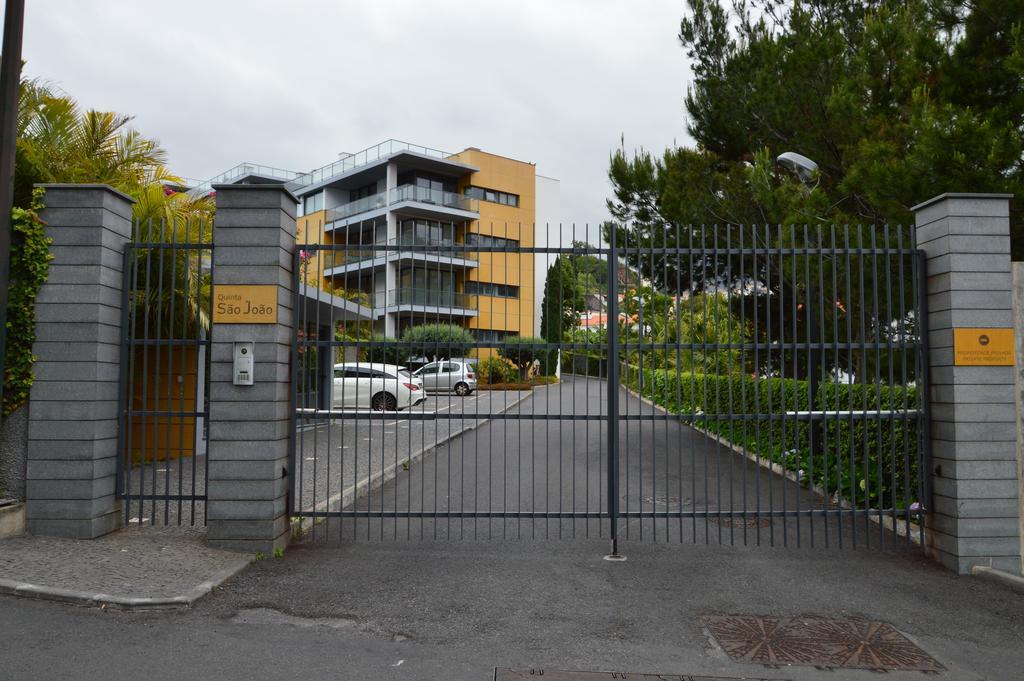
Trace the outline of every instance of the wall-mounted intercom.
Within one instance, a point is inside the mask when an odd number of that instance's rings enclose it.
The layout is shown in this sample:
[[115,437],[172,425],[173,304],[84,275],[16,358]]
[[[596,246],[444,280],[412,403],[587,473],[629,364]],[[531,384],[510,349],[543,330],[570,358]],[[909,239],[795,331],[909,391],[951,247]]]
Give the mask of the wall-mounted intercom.
[[253,385],[254,381],[254,342],[234,342],[233,385]]

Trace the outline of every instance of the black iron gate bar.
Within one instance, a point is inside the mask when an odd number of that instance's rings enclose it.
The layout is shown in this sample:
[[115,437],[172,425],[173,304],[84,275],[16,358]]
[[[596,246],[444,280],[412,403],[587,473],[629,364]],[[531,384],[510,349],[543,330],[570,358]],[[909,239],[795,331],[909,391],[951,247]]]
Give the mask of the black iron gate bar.
[[[209,320],[210,297],[203,292],[204,280],[212,282],[212,227],[195,220],[171,226],[153,220],[135,221],[134,238],[123,250],[122,333],[119,396],[120,424],[117,441],[116,496],[123,501],[125,523],[145,521],[147,501],[149,522],[156,525],[158,505],[162,501],[162,523],[171,524],[182,525],[188,515],[188,525],[205,524],[205,502],[199,515],[196,506],[206,500],[206,466],[199,470],[194,444],[206,435],[199,427],[199,418],[205,427],[209,417],[208,372],[197,364],[195,393],[187,401],[182,388],[175,396],[173,374],[179,373],[183,386],[189,348],[194,348],[196,361],[208,361],[211,340],[202,323],[203,311]],[[142,451],[137,467],[134,452],[135,424],[139,426]],[[191,456],[186,454],[186,419],[193,419]],[[177,467],[172,460],[172,433],[177,419]],[[186,402],[194,403],[200,393],[203,398],[203,409],[186,409]],[[141,383],[141,407],[136,407],[136,383]],[[146,238],[169,236],[169,240],[152,241],[140,238],[144,228]],[[161,368],[167,370],[166,386],[161,387]],[[161,443],[164,451],[164,469],[159,469]],[[179,242],[177,227],[183,227],[185,239]],[[142,348],[141,368],[136,356],[135,348]],[[174,373],[176,349],[180,371]],[[163,484],[158,483],[158,473],[164,473]],[[197,230],[197,242],[188,239]],[[187,470],[183,459],[190,459]],[[189,309],[195,310],[191,322]],[[190,275],[195,274],[195,288]]]
[[[607,508],[599,511],[577,512],[551,511],[470,511],[419,512],[410,510],[390,512],[381,507],[380,511],[365,510],[310,510],[292,507],[293,515],[314,517],[361,518],[468,518],[490,517],[499,518],[608,518],[614,547],[619,518],[730,518],[795,517],[799,524],[799,518],[836,515],[840,518],[864,517],[867,523],[873,518],[878,521],[880,543],[883,536],[882,519],[888,516],[895,525],[899,513],[906,522],[908,542],[910,521],[923,515],[930,504],[930,491],[922,487],[918,492],[919,508],[899,508],[897,504],[872,506],[869,462],[865,459],[865,479],[864,508],[845,508],[838,499],[832,509],[826,497],[825,509],[800,509],[800,486],[796,488],[798,509],[787,509],[785,497],[786,487],[782,487],[783,509],[774,509],[774,500],[770,500],[771,509],[761,509],[759,486],[757,511],[746,509],[746,487],[744,487],[744,510],[735,510],[730,496],[730,509],[726,511],[706,509],[702,511],[644,511],[642,498],[640,502],[641,511],[630,510],[629,469],[626,469],[626,511],[617,509],[621,482],[616,470],[619,462],[618,438],[614,436],[620,422],[664,421],[677,421],[693,425],[740,421],[743,427],[743,442],[747,441],[747,427],[750,422],[758,432],[764,422],[780,422],[782,426],[782,446],[787,442],[786,422],[794,422],[793,436],[798,438],[795,423],[806,422],[811,423],[811,453],[817,448],[816,440],[825,447],[824,467],[828,468],[828,429],[824,433],[814,430],[822,423],[873,423],[890,422],[893,434],[897,421],[916,422],[919,441],[917,466],[927,471],[930,452],[927,431],[927,400],[922,398],[927,386],[927,363],[924,359],[927,345],[926,309],[923,298],[923,262],[911,239],[909,247],[904,247],[902,231],[896,230],[899,245],[878,247],[874,230],[870,246],[864,246],[863,231],[859,232],[860,246],[850,246],[850,228],[843,229],[843,245],[837,245],[837,229],[831,226],[829,244],[816,247],[745,247],[742,242],[743,230],[739,230],[740,242],[738,247],[732,247],[730,231],[724,248],[718,246],[717,232],[710,248],[705,242],[705,232],[702,227],[700,247],[693,247],[694,230],[689,230],[690,247],[655,246],[652,241],[650,246],[617,246],[615,242],[616,231],[612,231],[612,240],[607,248],[521,247],[453,244],[437,245],[360,243],[335,245],[307,244],[301,247],[308,257],[323,252],[357,250],[451,255],[476,253],[587,255],[605,256],[609,268],[608,323],[609,342],[605,343],[586,343],[564,342],[539,345],[537,349],[602,352],[606,358],[618,358],[607,363],[609,389],[607,393],[608,415],[565,413],[550,414],[481,412],[438,415],[411,411],[400,416],[403,421],[471,420],[538,421],[594,421],[607,422],[609,433],[608,457],[605,462],[609,469]],[[735,413],[731,382],[729,386],[730,413],[705,414],[694,409],[687,413],[628,413],[618,414],[618,368],[622,357],[628,357],[630,350],[638,353],[642,374],[643,352],[675,350],[678,358],[684,350],[691,354],[727,352],[731,375],[733,358],[731,351],[754,351],[755,357],[754,366],[761,367],[757,356],[763,352],[767,354],[768,367],[775,352],[784,376],[787,354],[792,355],[793,376],[800,376],[798,352],[807,352],[807,375],[811,380],[812,394],[817,394],[818,371],[826,368],[821,362],[821,354],[831,351],[837,360],[841,353],[847,353],[851,368],[857,351],[864,357],[871,351],[877,353],[874,384],[879,390],[879,401],[882,395],[881,357],[883,350],[892,358],[895,351],[914,351],[914,375],[918,384],[916,404],[913,408],[907,403],[907,392],[903,392],[903,408],[869,409],[867,390],[862,390],[862,403],[855,410],[851,391],[850,408],[842,409],[837,401],[835,409],[792,410],[784,403],[779,405],[784,411],[773,411],[771,390],[767,394],[768,412],[759,411]],[[773,274],[772,257],[777,260],[778,271],[775,275],[780,284],[781,298],[776,306],[778,310],[777,327],[782,333],[783,340],[777,342],[677,343],[630,343],[628,336],[621,342],[616,339],[618,324],[611,321],[619,319],[617,282],[620,258],[637,257],[661,258],[667,277],[669,255],[689,258],[691,274],[696,257],[702,269],[706,269],[710,258],[717,274],[720,257],[751,256],[754,260],[752,267],[756,267],[759,256],[764,262],[765,286],[770,289]],[[859,276],[859,323],[861,336],[866,338],[865,264],[870,257],[872,271],[872,323],[876,325],[873,341],[853,341],[853,315],[846,314],[847,341],[839,341],[839,315],[833,315],[832,342],[821,340],[819,335],[824,328],[825,319],[813,319],[814,309],[824,310],[826,284],[824,262],[831,261],[832,290],[836,295],[835,304],[840,305],[839,267],[845,258],[844,273],[848,305],[853,308],[851,273],[854,257],[862,260],[857,269]],[[899,323],[905,324],[910,313],[918,327],[916,334],[905,330],[897,330],[900,339],[893,341],[893,333],[887,333],[884,343],[880,336],[878,257],[895,258],[899,268],[898,283]],[[805,314],[811,318],[804,331],[807,336],[803,342],[798,340],[798,311],[804,306],[798,299],[796,285],[790,285],[792,293],[792,313],[789,320],[785,316],[786,292],[782,286],[784,258],[790,258],[799,267],[799,257],[804,257],[803,272],[811,294],[806,301]],[[337,347],[377,350],[408,348],[403,342],[314,340],[300,339],[297,333],[295,338],[293,359],[297,359],[301,347],[332,351]],[[297,399],[294,421],[301,417],[328,420],[366,420],[366,414],[313,410],[299,407]],[[911,310],[904,310],[904,259],[910,257]],[[885,269],[886,313],[893,313],[891,269],[887,260]],[[910,463],[908,441],[903,438],[903,480],[905,497],[910,477]],[[505,343],[478,342],[460,345],[459,350],[508,347]],[[754,305],[752,321],[746,318],[746,306],[741,306],[742,324],[752,323],[755,329],[759,329],[758,308]],[[895,380],[893,361],[888,363],[889,396],[895,400]],[[811,289],[811,256],[818,257],[817,286]],[[764,320],[770,337],[773,322],[770,298]],[[908,386],[907,362],[905,358],[901,363],[901,386]],[[880,455],[877,464],[877,485],[883,485],[882,459]],[[856,464],[853,439],[850,437],[850,473]],[[758,394],[760,382],[754,381],[754,403],[759,405],[763,402]],[[773,232],[765,226],[763,243],[771,244]],[[302,265],[297,254],[295,264],[296,280],[298,284]],[[890,473],[893,486],[892,498],[895,502],[896,467]],[[737,397],[746,405],[746,384],[741,383],[742,393]],[[739,259],[740,279],[746,285],[743,269],[745,260]],[[725,297],[731,301],[733,286],[726,284]],[[679,296],[674,299],[674,311],[678,321],[679,315]],[[835,463],[841,475],[843,464],[837,451]],[[644,306],[642,301],[639,310],[642,337]],[[884,243],[890,243],[889,227],[884,227]],[[778,243],[782,243],[784,234],[783,227],[777,230]],[[707,374],[702,379],[705,400],[707,396]],[[882,430],[877,430],[877,445],[882,446]],[[793,340],[784,340],[790,323]],[[756,244],[759,227],[751,231],[752,239]],[[674,268],[678,282],[680,268],[678,259]],[[920,475],[918,482],[919,487],[927,479],[928,475]],[[713,435],[719,447],[723,441],[721,435]],[[856,545],[856,523],[850,528]],[[840,524],[839,541],[841,547],[843,541],[842,528]],[[809,242],[807,227],[803,231],[805,242]],[[796,229],[791,227],[790,233],[795,243]],[[296,449],[293,430],[293,464]],[[813,544],[815,530],[811,524],[811,540]],[[298,286],[296,286],[296,311],[298,307]],[[821,243],[822,231],[819,227],[817,234]],[[801,536],[798,524],[797,539],[798,544]],[[676,391],[680,391],[681,383],[677,380]],[[916,341],[904,340],[916,335]],[[826,523],[826,545],[828,541],[828,527]],[[722,480],[720,474],[717,481],[720,487]],[[705,474],[705,490],[709,479]],[[760,543],[759,527],[756,540]],[[657,493],[657,478],[653,483]],[[723,529],[719,524],[719,539]],[[896,453],[894,449],[891,453],[894,460]],[[923,525],[918,528],[923,536]],[[743,534],[746,542],[746,525]],[[691,372],[691,382],[696,380]],[[854,492],[854,503],[858,495]],[[734,528],[730,526],[730,537]],[[677,291],[684,290],[677,285]],[[813,478],[813,457],[811,462]],[[730,482],[732,477],[730,461]],[[746,467],[743,472],[746,481]]]

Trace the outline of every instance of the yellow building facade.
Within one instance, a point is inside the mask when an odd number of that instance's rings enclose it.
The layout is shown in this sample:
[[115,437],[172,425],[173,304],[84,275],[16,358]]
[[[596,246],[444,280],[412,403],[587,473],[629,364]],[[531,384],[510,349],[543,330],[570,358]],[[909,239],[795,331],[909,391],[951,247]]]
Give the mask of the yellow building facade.
[[[305,282],[350,297],[357,296],[375,312],[374,331],[385,336],[399,337],[406,328],[415,324],[441,322],[466,326],[479,341],[499,342],[509,336],[533,336],[537,332],[535,319],[536,273],[534,254],[515,251],[536,246],[536,170],[534,164],[470,148],[454,154],[423,153],[417,148],[388,148],[391,153],[296,191],[301,201],[296,233]],[[399,251],[365,248],[369,245],[399,245]],[[337,249],[302,248],[314,244],[336,244]],[[486,249],[478,252],[461,247],[477,244]]]

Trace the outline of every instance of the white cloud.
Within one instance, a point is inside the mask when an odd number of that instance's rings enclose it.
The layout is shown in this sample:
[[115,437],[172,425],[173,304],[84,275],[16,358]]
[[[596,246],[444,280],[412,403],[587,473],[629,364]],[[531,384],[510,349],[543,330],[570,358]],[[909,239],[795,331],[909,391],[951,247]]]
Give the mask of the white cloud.
[[676,36],[683,3],[667,0],[497,0],[471,3],[380,0],[353,2],[191,1],[160,3],[120,0],[51,0],[28,3],[24,51],[28,75],[52,80],[87,106],[133,114],[142,133],[161,139],[176,173],[205,179],[244,160],[303,171],[330,162],[341,151],[355,151],[390,137],[452,151],[472,146],[536,163],[539,173],[561,179],[563,219],[592,223],[607,218],[604,202],[610,192],[606,176],[608,156],[624,133],[627,147],[643,146],[656,150],[687,140],[682,101],[690,74]]

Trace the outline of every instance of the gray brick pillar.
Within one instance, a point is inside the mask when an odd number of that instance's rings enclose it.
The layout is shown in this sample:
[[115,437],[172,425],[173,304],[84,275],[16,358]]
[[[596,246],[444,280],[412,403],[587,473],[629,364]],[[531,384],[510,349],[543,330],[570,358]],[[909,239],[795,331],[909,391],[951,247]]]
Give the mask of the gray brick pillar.
[[954,349],[954,329],[991,328],[1013,328],[1009,224],[1009,195],[979,194],[944,194],[915,207],[918,247],[926,253],[930,340],[932,466],[933,496],[930,549],[943,564],[963,574],[978,565],[1019,573],[1021,565],[1018,519],[1014,366],[956,365]]
[[[277,287],[277,314],[275,324],[221,323],[213,321],[212,338],[208,472],[208,541],[217,546],[251,552],[270,553],[288,543],[287,495],[289,488],[288,465],[291,419],[291,395],[290,372],[293,328],[293,256],[295,249],[295,197],[280,185],[217,185],[213,267],[215,306],[218,285],[272,285]],[[254,386],[233,385],[233,343],[254,341]]]
[[27,528],[30,533],[92,539],[118,528],[120,515],[115,493],[117,451],[119,373],[121,333],[123,248],[132,234],[131,198],[105,185],[50,185],[45,185],[43,220],[47,222],[46,232],[53,240],[49,277],[39,292],[36,308],[35,379],[30,395],[26,497]]

